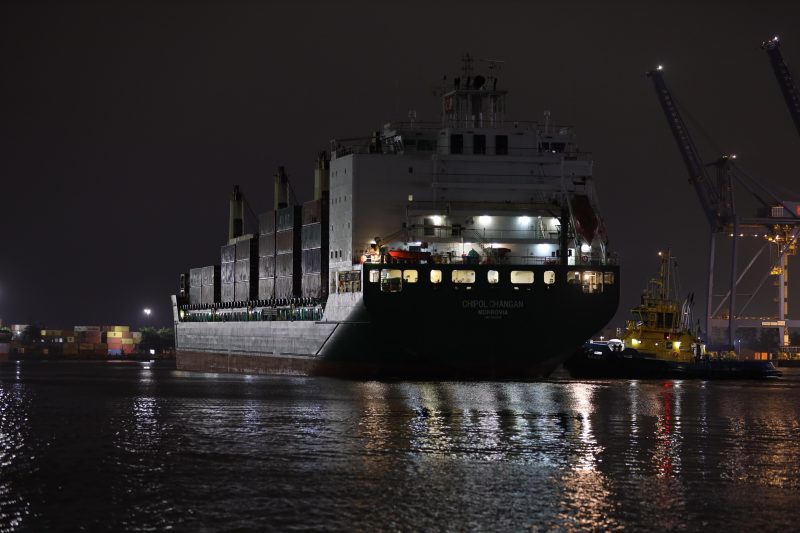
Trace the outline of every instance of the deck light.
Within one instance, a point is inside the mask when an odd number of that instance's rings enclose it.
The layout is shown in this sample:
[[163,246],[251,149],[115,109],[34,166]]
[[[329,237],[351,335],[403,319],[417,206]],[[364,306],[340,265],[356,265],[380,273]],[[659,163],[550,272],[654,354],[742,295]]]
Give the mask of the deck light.
[[479,217],[479,222],[484,225],[488,225],[489,224],[491,219],[490,218],[488,215],[483,215]]

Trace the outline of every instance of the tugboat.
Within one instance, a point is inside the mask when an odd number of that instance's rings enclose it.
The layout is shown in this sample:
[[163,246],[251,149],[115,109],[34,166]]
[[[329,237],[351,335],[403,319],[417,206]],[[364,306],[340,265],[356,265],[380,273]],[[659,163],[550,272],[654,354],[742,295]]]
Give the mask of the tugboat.
[[776,378],[782,375],[770,361],[737,361],[734,351],[707,353],[705,342],[701,341],[699,326],[692,328],[693,294],[689,294],[685,300],[679,305],[672,285],[675,279],[673,272],[673,258],[669,250],[665,252],[659,252],[660,268],[658,277],[650,280],[641,298],[641,302],[631,310],[632,318],[626,321],[626,327],[620,339],[587,342],[564,365],[574,378],[680,379],[689,378],[712,379],[755,379]]

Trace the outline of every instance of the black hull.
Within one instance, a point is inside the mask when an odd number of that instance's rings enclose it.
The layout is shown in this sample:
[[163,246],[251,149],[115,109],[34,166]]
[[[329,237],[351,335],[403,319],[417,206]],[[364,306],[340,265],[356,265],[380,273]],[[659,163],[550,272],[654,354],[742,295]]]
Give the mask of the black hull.
[[572,377],[582,379],[607,378],[638,379],[770,379],[779,377],[783,374],[769,361],[744,361],[712,360],[684,363],[662,360],[645,356],[633,349],[626,349],[621,352],[611,351],[607,345],[587,343],[563,364]]
[[[406,377],[515,379],[548,376],[588,338],[604,327],[616,312],[619,298],[618,283],[606,286],[602,292],[588,293],[579,285],[570,285],[564,282],[548,285],[542,282],[544,270],[556,270],[559,281],[566,278],[565,272],[576,267],[535,266],[537,282],[526,286],[493,286],[477,283],[469,288],[446,283],[437,286],[421,281],[428,278],[430,268],[445,268],[436,265],[428,268],[415,266],[420,272],[420,283],[406,285],[401,292],[383,292],[378,284],[365,284],[363,302],[337,330],[320,354],[329,362],[364,369],[368,374]],[[499,266],[470,266],[478,271],[478,278],[485,277],[482,271]],[[605,271],[612,271],[618,280],[618,269],[606,266]]]
[[[364,279],[369,279],[369,271],[385,268],[418,270],[419,283],[403,284],[400,290],[383,290],[380,283],[364,283],[363,293],[335,294],[329,298],[324,320],[319,322],[264,322],[188,325],[178,332],[177,364],[179,369],[218,372],[319,375],[365,379],[533,379],[548,376],[588,338],[607,324],[618,308],[618,267],[602,267],[603,272],[611,272],[615,281],[589,293],[582,285],[568,285],[566,272],[580,267],[470,265],[476,272],[476,282],[468,286],[445,282],[430,284],[430,269],[441,269],[448,277],[453,265],[394,265],[366,265]],[[508,271],[515,269],[534,270],[534,283],[523,285],[481,283],[489,269],[500,271],[509,280]],[[556,283],[544,284],[544,271],[556,271]]]

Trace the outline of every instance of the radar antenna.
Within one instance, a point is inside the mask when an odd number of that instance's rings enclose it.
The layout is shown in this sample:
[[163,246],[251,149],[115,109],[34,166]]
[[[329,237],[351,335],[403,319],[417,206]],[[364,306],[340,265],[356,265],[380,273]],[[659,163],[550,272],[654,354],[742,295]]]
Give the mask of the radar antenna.
[[462,61],[463,67],[462,65],[463,75],[464,79],[467,79],[471,75],[473,68],[473,59],[469,53],[465,53],[462,57]]

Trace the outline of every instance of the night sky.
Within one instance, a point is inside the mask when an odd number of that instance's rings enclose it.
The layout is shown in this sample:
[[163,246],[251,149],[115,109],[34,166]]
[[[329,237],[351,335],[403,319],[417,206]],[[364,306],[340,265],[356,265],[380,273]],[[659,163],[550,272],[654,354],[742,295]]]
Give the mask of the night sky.
[[[180,271],[219,262],[219,248],[227,235],[227,195],[239,183],[256,212],[272,206],[272,174],[284,164],[300,197],[310,198],[314,157],[334,137],[364,136],[415,109],[420,120],[438,120],[439,101],[432,94],[444,74],[458,74],[461,54],[504,60],[499,86],[510,90],[508,119],[539,120],[550,109],[554,123],[575,125],[581,149],[594,152],[596,185],[612,246],[621,256],[624,281],[619,318],[631,306],[656,267],[656,250],[670,245],[679,260],[683,291],[704,292],[708,227],[645,71],[662,62],[666,81],[681,104],[720,148],[736,152],[747,171],[777,184],[800,189],[795,176],[800,143],[760,42],[777,33],[783,38],[783,54],[800,81],[800,2],[637,2],[285,2],[180,2],[5,2],[0,5],[0,199],[0,315],[5,323],[39,322],[54,327],[82,324],[143,324],[142,308],[153,308],[152,325],[171,323],[169,295],[176,291]],[[799,284],[789,304],[800,305]],[[705,149],[704,159],[711,161],[717,154]]]

